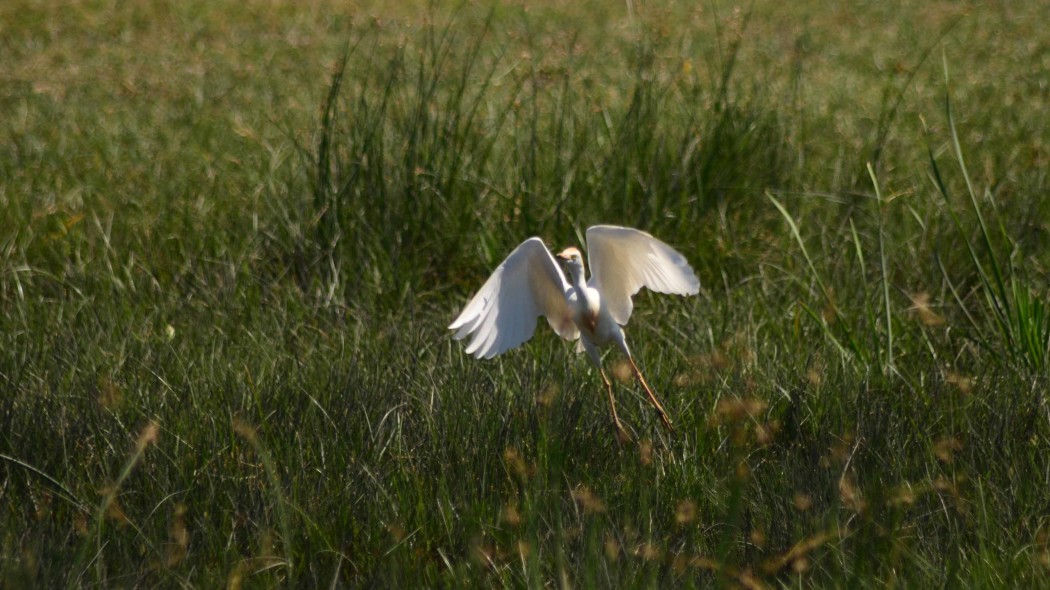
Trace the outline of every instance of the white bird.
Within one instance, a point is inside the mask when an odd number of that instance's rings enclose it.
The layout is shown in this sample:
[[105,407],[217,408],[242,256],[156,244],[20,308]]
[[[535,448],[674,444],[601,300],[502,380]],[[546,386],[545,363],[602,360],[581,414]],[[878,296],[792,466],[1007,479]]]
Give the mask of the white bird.
[[540,238],[532,237],[520,244],[499,266],[449,327],[457,340],[472,336],[466,352],[478,358],[488,359],[514,348],[529,340],[534,333],[538,316],[544,316],[557,334],[567,340],[580,340],[576,350],[583,349],[600,372],[607,394],[614,424],[621,439],[629,438],[617,415],[611,383],[602,368],[599,348],[613,343],[626,356],[634,373],[667,429],[674,432],[670,419],[633,360],[622,327],[627,324],[633,309],[631,297],[644,287],[656,292],[681,295],[696,295],[699,290],[699,281],[684,255],[644,231],[623,227],[599,225],[588,228],[586,233],[591,276],[586,280],[583,259],[578,249],[570,247],[555,255],[567,270],[568,278]]

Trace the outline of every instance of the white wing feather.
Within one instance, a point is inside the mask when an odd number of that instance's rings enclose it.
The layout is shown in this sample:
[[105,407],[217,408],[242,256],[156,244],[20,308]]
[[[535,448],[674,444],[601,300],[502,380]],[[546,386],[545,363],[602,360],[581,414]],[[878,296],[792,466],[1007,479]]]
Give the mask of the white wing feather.
[[534,334],[537,317],[544,316],[558,335],[568,340],[576,339],[579,334],[571,319],[566,292],[571,288],[559,267],[541,239],[533,237],[520,244],[497,268],[448,329],[457,330],[454,338],[461,339],[473,335],[465,352],[479,358],[492,358],[529,340]]
[[699,291],[700,281],[684,256],[663,242],[643,231],[622,227],[601,225],[587,228],[588,261],[591,267],[590,286],[598,289],[614,320],[621,325],[626,325],[633,310],[632,296],[643,287],[659,293],[683,295],[696,295]]

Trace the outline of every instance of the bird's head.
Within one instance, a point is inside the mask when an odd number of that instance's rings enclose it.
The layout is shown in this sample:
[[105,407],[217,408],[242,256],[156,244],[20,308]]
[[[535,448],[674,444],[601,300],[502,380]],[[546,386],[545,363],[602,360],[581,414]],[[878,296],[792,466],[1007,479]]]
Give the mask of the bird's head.
[[578,249],[574,247],[570,247],[555,255],[556,257],[563,266],[572,273],[577,274],[582,274],[584,267],[582,255]]

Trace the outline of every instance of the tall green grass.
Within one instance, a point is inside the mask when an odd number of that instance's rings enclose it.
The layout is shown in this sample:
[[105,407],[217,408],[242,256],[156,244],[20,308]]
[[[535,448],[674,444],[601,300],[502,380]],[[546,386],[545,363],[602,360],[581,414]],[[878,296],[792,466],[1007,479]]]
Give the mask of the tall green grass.
[[[967,203],[978,228],[978,232],[967,232],[952,200],[951,192],[944,182],[941,170],[932,154],[930,158],[933,178],[939,193],[944,199],[952,221],[965,245],[972,264],[973,274],[980,279],[978,292],[982,301],[978,311],[965,314],[978,340],[994,355],[998,350],[1004,361],[1045,374],[1050,346],[1050,324],[1046,312],[1046,293],[1032,295],[1033,287],[1023,268],[1014,263],[1013,254],[1017,249],[1016,244],[1000,222],[998,235],[994,235],[982,211],[982,200],[995,211],[995,197],[987,190],[981,199],[976,191],[965,162],[949,97],[945,97],[945,109],[951,134],[953,154],[965,183]],[[966,303],[945,272],[955,301],[963,310],[973,306]],[[971,242],[970,233],[976,233],[977,247]],[[974,313],[984,316],[984,322],[977,322]],[[948,78],[947,64],[945,68],[946,83]]]
[[[426,32],[418,45],[386,49],[365,30],[332,73],[315,149],[310,152],[315,189],[302,240],[313,249],[303,260],[321,271],[299,273],[326,278],[348,301],[373,303],[378,294],[400,307],[432,285],[455,282],[454,269],[468,268],[478,273],[497,264],[522,235],[578,236],[589,223],[605,220],[675,233],[702,225],[707,214],[725,202],[751,198],[762,186],[779,185],[786,176],[786,147],[775,117],[761,99],[729,100],[732,60],[715,88],[704,80],[669,77],[655,65],[659,48],[646,38],[629,48],[623,100],[608,104],[575,68],[570,40],[566,62],[550,72],[518,67],[486,40],[489,24],[465,40],[467,33],[451,25]],[[698,233],[682,245],[690,254],[702,248],[707,240]]]

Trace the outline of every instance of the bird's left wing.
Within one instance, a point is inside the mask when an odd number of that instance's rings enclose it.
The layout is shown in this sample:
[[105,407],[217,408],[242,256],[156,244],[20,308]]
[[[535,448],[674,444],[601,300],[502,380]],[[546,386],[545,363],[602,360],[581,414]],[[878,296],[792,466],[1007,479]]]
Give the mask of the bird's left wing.
[[490,358],[516,347],[530,339],[534,333],[538,316],[544,316],[558,335],[568,340],[576,339],[579,334],[572,320],[565,293],[571,289],[562,272],[541,239],[533,237],[520,244],[497,268],[448,329],[457,330],[454,336],[457,340],[473,335],[466,352],[480,358]]
[[591,267],[591,284],[599,289],[603,304],[607,306],[614,320],[621,325],[626,325],[633,310],[632,296],[643,287],[659,293],[686,295],[696,295],[699,291],[700,281],[684,256],[665,243],[645,232],[630,228],[600,225],[587,228],[588,261]]

